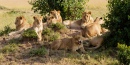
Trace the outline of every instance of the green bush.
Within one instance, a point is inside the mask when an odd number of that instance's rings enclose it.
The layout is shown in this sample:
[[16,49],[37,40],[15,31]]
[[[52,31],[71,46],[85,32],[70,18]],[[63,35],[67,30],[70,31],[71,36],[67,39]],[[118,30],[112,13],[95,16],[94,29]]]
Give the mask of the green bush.
[[118,59],[122,65],[122,63],[125,65],[130,65],[130,46],[128,46],[124,44],[118,44]]
[[63,19],[74,19],[81,18],[82,13],[85,9],[85,5],[87,1],[88,0],[31,0],[29,3],[34,6],[31,8],[35,11],[33,12],[38,12],[43,15],[44,14],[45,14],[55,9],[58,10],[62,11],[61,12],[61,17],[62,15]]
[[129,5],[130,1],[130,0],[108,0],[108,4],[109,14],[108,12],[105,18],[106,21],[105,26],[105,27],[110,30],[111,33],[110,34],[107,38],[105,44],[107,44],[106,46],[110,47],[111,46],[117,46],[117,43],[125,43],[126,45],[130,45],[130,32],[129,34],[130,30],[130,3]]
[[42,47],[37,49],[32,49],[29,53],[30,56],[44,56],[47,52],[48,51],[44,48],[46,47]]
[[51,29],[49,28],[45,28],[47,29],[44,29],[42,33],[44,40],[48,41],[52,41],[57,40],[60,36],[61,35],[57,32],[55,32]]
[[51,24],[49,27],[53,29],[55,31],[57,31],[65,28],[65,26],[61,23],[57,23],[55,24]]
[[22,35],[23,38],[28,38],[33,39],[37,39],[37,35],[35,31],[33,29],[29,29],[25,31],[24,32]]
[[0,36],[6,35],[15,30],[16,29],[10,29],[12,28],[8,26],[10,25],[8,25],[4,27],[4,30],[0,31]]
[[0,50],[4,53],[8,53],[13,52],[13,53],[17,51],[18,49],[18,44],[13,43],[9,43],[9,44],[5,46]]

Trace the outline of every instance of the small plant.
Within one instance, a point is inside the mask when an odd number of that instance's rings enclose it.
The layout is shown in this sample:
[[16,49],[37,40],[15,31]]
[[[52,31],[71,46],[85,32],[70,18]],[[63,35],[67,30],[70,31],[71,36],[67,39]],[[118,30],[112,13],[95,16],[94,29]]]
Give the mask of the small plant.
[[24,32],[22,35],[23,38],[27,38],[30,39],[28,38],[33,39],[37,39],[37,35],[35,31],[31,29],[29,29],[25,31]]
[[16,29],[12,29],[8,26],[10,25],[8,25],[4,27],[4,30],[0,31],[0,36],[6,35],[15,30]]
[[57,23],[55,24],[51,24],[50,27],[51,28],[55,31],[60,30],[65,28],[65,26],[61,23]]
[[54,32],[52,29],[48,28],[47,28],[43,30],[42,34],[44,39],[46,39],[48,41],[53,41],[59,38],[60,36],[58,32]]
[[36,49],[32,49],[29,53],[30,56],[43,56],[47,53],[47,49],[46,51],[45,47],[41,46],[43,47]]
[[4,57],[3,53],[0,53],[0,61],[4,59]]
[[126,44],[118,44],[118,61],[119,59],[120,63],[123,63],[125,65],[130,65],[130,46],[124,45]]
[[18,49],[18,45],[14,43],[9,43],[9,44],[5,46],[0,50],[4,53],[16,52]]

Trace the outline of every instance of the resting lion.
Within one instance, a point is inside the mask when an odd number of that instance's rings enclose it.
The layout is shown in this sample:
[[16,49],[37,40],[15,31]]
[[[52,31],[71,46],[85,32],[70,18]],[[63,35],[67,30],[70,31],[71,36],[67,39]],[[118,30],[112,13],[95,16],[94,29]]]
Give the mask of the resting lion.
[[9,36],[12,35],[20,34],[25,30],[31,27],[31,26],[26,20],[24,16],[19,16],[17,17],[16,18],[15,23],[16,29],[17,30],[10,33],[9,32]]
[[67,26],[72,29],[80,29],[86,27],[84,26],[91,24],[89,23],[93,23],[94,20],[93,19],[91,16],[91,11],[87,12],[83,12],[82,15],[82,19],[78,20],[70,21],[72,20],[67,20],[63,21],[63,24]]
[[96,49],[100,47],[104,39],[103,36],[98,36],[96,37],[95,37],[86,41],[85,43],[87,43],[86,47],[87,46],[91,46],[89,45],[95,46],[87,49]]
[[51,11],[49,16],[47,16],[47,22],[48,24],[55,23],[53,24],[58,23],[62,23],[62,18],[60,14],[60,11],[52,10],[54,11]]
[[103,35],[101,33],[102,31],[101,22],[103,22],[102,18],[96,18],[94,22],[95,23],[92,23],[88,25],[85,26],[82,30],[83,37],[87,37],[90,38],[94,36],[95,36],[99,35],[98,36]]
[[34,20],[32,29],[33,28],[34,29],[38,37],[38,41],[41,41],[42,39],[42,35],[43,25],[42,21],[43,17],[41,16],[34,16],[33,18]]
[[51,49],[58,50],[59,49],[70,50],[75,53],[77,53],[77,51],[79,48],[81,52],[84,53],[85,53],[84,46],[83,47],[82,37],[78,35],[76,36],[71,37],[73,38],[64,38],[60,40],[57,40],[51,43],[53,44],[49,45],[51,46]]

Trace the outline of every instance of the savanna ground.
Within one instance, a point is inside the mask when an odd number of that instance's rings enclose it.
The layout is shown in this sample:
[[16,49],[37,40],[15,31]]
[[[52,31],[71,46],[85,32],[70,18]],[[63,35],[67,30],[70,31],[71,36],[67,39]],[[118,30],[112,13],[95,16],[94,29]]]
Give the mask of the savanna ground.
[[[29,51],[32,49],[36,49],[41,47],[43,45],[41,44],[36,44],[33,42],[21,44],[20,42],[17,42],[17,40],[13,40],[9,43],[11,44],[4,44],[0,43],[0,51],[1,49],[0,56],[0,65],[119,65],[119,63],[116,57],[116,52],[112,49],[105,49],[101,48],[96,50],[86,50],[87,52],[86,54],[82,54],[78,55],[74,54],[66,53],[63,51],[59,50],[59,51],[55,53],[54,51],[51,55],[52,56],[47,57],[43,56],[39,57],[40,56],[30,56]],[[9,25],[11,28],[15,28],[14,21],[15,23],[15,18],[20,15],[26,16],[25,17],[29,23],[32,23],[33,21],[33,17],[31,16],[38,15],[40,14],[34,13],[31,9],[31,5],[28,4],[28,1],[30,0],[0,0],[0,30],[3,30],[5,26]],[[107,4],[107,0],[90,0],[87,4],[89,5],[86,7],[86,11],[91,11],[94,18],[99,17],[103,17],[108,11],[106,6]],[[2,38],[3,37],[0,37],[0,41]]]

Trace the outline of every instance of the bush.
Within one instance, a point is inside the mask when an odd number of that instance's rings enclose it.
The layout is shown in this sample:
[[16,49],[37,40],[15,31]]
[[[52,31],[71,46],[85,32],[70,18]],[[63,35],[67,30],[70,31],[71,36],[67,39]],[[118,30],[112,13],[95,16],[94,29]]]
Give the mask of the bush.
[[108,5],[109,13],[106,15],[105,20],[106,20],[105,27],[110,30],[111,33],[110,34],[107,38],[106,40],[108,41],[104,44],[107,44],[108,48],[110,46],[117,46],[117,43],[125,43],[126,45],[130,45],[130,32],[129,34],[130,30],[130,26],[129,28],[130,24],[130,6],[129,2],[130,4],[130,0],[108,0]]
[[42,47],[37,49],[32,49],[29,53],[30,56],[44,56],[47,52],[48,51],[44,48],[46,47]]
[[23,38],[33,39],[37,39],[37,35],[35,31],[33,29],[29,29],[25,31],[24,32],[22,35]]
[[18,45],[14,43],[9,43],[9,44],[5,46],[0,50],[4,53],[16,52],[18,49]]
[[57,23],[55,24],[51,24],[49,27],[53,29],[55,31],[57,31],[65,28],[65,26],[61,23]]
[[16,29],[10,29],[12,28],[8,26],[10,25],[8,25],[4,27],[4,30],[0,31],[0,36],[6,35],[15,30]]
[[130,65],[130,46],[124,45],[126,44],[118,44],[118,61],[119,59],[120,63],[123,63],[125,65]]
[[35,11],[33,12],[38,12],[43,15],[44,14],[45,14],[55,9],[58,10],[62,11],[61,12],[61,16],[65,19],[74,19],[81,18],[82,13],[85,9],[85,6],[83,5],[85,5],[87,1],[85,0],[31,0],[29,3],[34,6],[31,8]]
[[47,29],[44,29],[42,33],[44,40],[48,41],[52,41],[57,40],[60,36],[61,35],[57,32],[55,32],[51,29],[49,28],[45,28]]

